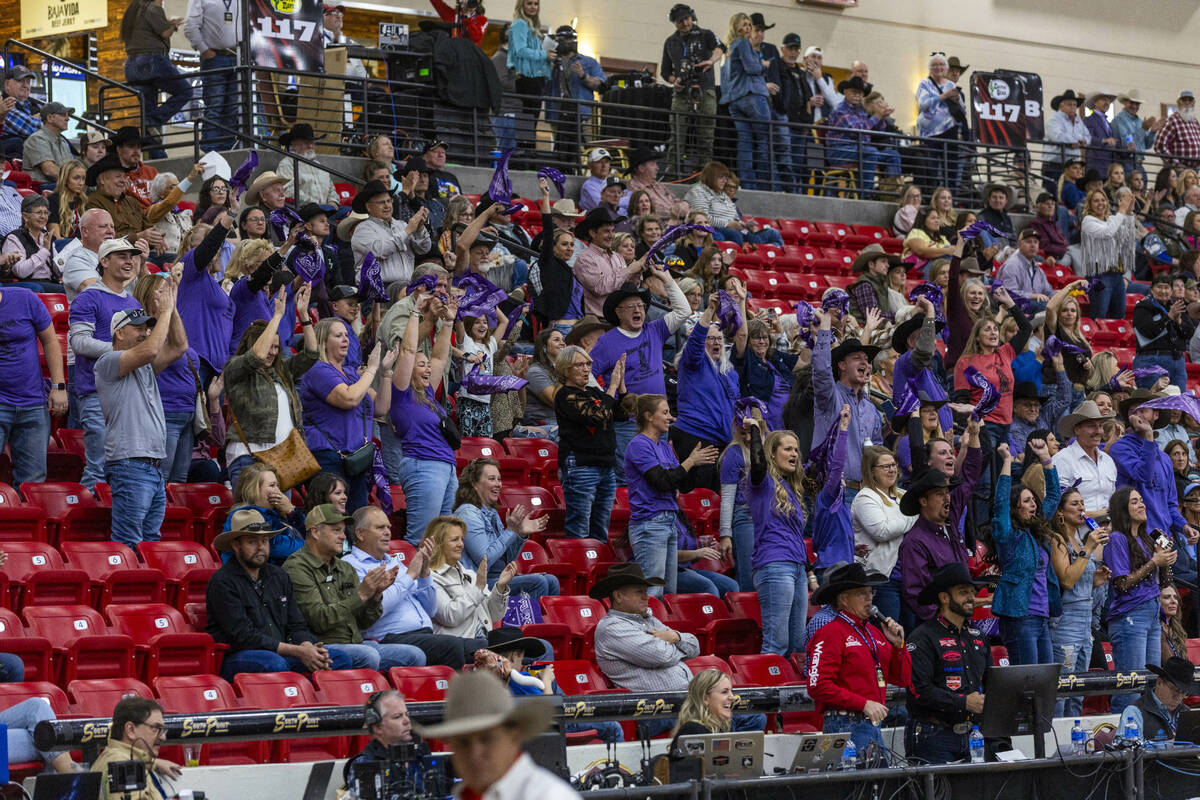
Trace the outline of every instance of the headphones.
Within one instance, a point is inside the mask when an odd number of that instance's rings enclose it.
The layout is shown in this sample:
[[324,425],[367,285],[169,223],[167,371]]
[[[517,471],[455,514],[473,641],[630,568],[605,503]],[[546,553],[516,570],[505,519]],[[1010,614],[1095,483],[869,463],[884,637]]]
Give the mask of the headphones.
[[381,690],[372,694],[363,708],[365,728],[369,728],[382,723],[383,719],[382,715],[377,706],[378,701],[388,690]]

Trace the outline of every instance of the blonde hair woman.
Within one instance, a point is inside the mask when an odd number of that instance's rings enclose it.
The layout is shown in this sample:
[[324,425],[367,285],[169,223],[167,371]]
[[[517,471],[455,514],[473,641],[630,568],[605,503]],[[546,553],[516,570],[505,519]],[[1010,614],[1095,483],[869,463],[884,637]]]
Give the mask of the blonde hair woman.
[[71,159],[60,165],[60,176],[55,189],[48,198],[50,213],[48,229],[56,238],[78,237],[81,219],[87,200],[85,179],[87,166],[81,159]]
[[261,462],[255,462],[241,469],[234,489],[233,504],[223,526],[223,531],[229,531],[234,513],[239,510],[252,509],[259,512],[272,529],[280,531],[270,539],[269,561],[280,566],[286,558],[301,548],[304,542],[304,512],[291,503],[288,493],[281,490],[277,474],[271,466]]
[[[895,567],[904,534],[913,526],[917,517],[904,515],[898,506],[904,493],[898,486],[899,461],[890,449],[880,446],[869,446],[862,451],[862,488],[855,496],[851,506],[852,522],[856,551],[866,549],[865,562],[867,568],[891,577]],[[876,603],[885,617],[900,619],[901,609],[901,580],[893,577],[876,590]]]
[[481,560],[476,570],[468,569],[461,561],[465,549],[466,525],[459,517],[444,515],[435,517],[426,527],[424,537],[432,542],[433,550],[430,566],[437,597],[436,611],[431,615],[435,633],[470,639],[484,639],[485,643],[480,647],[486,647],[487,632],[505,615],[509,593],[509,583],[516,573],[516,562],[511,562],[504,568],[492,589],[487,589],[487,577],[488,569],[486,557]]
[[[246,239],[238,242],[233,251],[222,279],[222,287],[230,293],[239,280],[254,273],[275,250],[268,239]],[[263,298],[267,299],[264,293]]]
[[697,673],[689,683],[686,698],[680,708],[678,721],[672,733],[672,745],[669,750],[674,750],[674,740],[681,736],[723,733],[731,730],[732,710],[734,697],[731,677],[719,669],[711,668]]
[[1138,225],[1132,213],[1134,198],[1132,192],[1118,193],[1118,205],[1116,213],[1110,214],[1109,200],[1102,190],[1094,190],[1086,196],[1081,224],[1081,273],[1088,278],[1099,278],[1099,286],[1089,291],[1090,314],[1095,319],[1123,319],[1125,315],[1126,277],[1132,272],[1133,262],[1128,260],[1126,241],[1132,234],[1127,230],[1131,225]]

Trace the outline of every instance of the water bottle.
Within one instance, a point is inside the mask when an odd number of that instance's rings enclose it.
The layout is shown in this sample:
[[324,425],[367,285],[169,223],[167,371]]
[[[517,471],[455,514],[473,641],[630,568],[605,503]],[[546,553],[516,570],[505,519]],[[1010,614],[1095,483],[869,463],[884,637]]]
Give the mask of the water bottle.
[[1127,134],[1124,138],[1124,142],[1128,150],[1133,150],[1133,145],[1134,139],[1132,134]]
[[1131,744],[1136,743],[1140,738],[1140,731],[1138,723],[1133,714],[1127,711],[1123,716],[1122,738],[1127,742]]
[[1081,720],[1076,719],[1073,727],[1071,733],[1072,751],[1074,755],[1082,755],[1086,754],[1087,734],[1082,727]]
[[843,751],[841,762],[841,770],[852,770],[856,769],[857,763],[857,749],[852,739],[848,739]]
[[969,738],[969,746],[971,763],[983,763],[985,760],[985,749],[984,738],[979,729],[978,725],[973,725]]
[[1083,519],[1086,526],[1090,531],[1094,531],[1099,529],[1099,524],[1093,519],[1090,516],[1084,515]]

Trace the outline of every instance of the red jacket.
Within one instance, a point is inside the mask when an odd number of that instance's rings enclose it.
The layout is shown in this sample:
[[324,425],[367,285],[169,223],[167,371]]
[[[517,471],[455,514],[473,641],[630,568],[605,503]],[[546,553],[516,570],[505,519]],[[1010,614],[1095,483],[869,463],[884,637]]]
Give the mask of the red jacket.
[[[464,14],[461,21],[466,36],[478,46],[480,46],[488,23],[488,18],[480,14]],[[442,20],[446,22],[454,23],[458,21],[458,15],[456,9],[442,0],[430,0]],[[464,31],[457,28],[451,33],[455,38],[463,36]]]
[[839,615],[818,630],[808,644],[809,693],[815,702],[817,711],[838,710],[861,712],[869,700],[886,704],[886,687],[878,687],[875,658],[862,632],[871,638],[886,681],[894,686],[908,687],[911,679],[911,660],[907,649],[893,647],[876,627],[862,621],[857,630]]

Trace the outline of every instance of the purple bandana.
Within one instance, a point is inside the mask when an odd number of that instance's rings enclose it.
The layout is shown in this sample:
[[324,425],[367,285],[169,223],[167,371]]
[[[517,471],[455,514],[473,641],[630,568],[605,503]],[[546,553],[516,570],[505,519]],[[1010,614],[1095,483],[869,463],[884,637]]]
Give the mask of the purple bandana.
[[561,171],[553,167],[546,166],[538,170],[537,175],[540,178],[544,178],[555,186],[561,198],[565,197],[565,176]]
[[1014,237],[999,230],[984,220],[979,219],[965,229],[958,234],[963,240],[968,241],[978,238],[983,233],[987,233],[995,237],[1012,241]]
[[1043,355],[1048,358],[1052,358],[1061,352],[1081,355],[1086,357],[1090,355],[1086,349],[1069,343],[1052,334],[1046,340],[1043,346]]
[[257,151],[252,150],[248,155],[244,161],[233,174],[229,182],[231,188],[235,193],[235,198],[240,199],[247,187],[247,182],[259,163],[259,159]]
[[713,228],[707,225],[695,224],[683,224],[670,227],[663,234],[648,250],[644,257],[647,264],[654,262],[655,258],[671,243],[693,231],[702,230],[711,234],[715,232]]
[[980,421],[998,406],[1000,399],[1000,392],[974,366],[967,366],[964,371],[964,376],[969,384],[982,390],[982,397],[971,413],[972,420]]
[[373,482],[376,488],[376,495],[380,508],[389,516],[393,511],[393,507],[390,484],[388,480],[381,453],[381,448],[375,447],[372,474]]
[[501,375],[501,376],[481,374],[479,365],[475,365],[464,377],[462,387],[468,393],[478,395],[489,395],[518,390],[524,387],[529,381],[514,375]]
[[460,301],[457,318],[461,320],[466,317],[478,317],[487,316],[494,319],[495,308],[507,298],[507,293],[497,287],[480,274],[469,272],[455,278],[453,282],[454,286],[463,289],[465,293]]
[[436,275],[429,274],[413,279],[407,286],[405,292],[406,296],[411,294],[419,289],[423,288],[428,292],[432,293],[436,289],[437,283]]
[[753,419],[752,415],[752,411],[757,408],[761,416],[765,420],[768,416],[768,410],[766,404],[756,397],[752,396],[746,396],[735,401],[734,415],[736,424],[740,431],[747,419]]
[[810,350],[814,349],[811,327],[815,319],[815,315],[812,307],[806,302],[801,301],[797,304],[796,311],[796,317],[799,328],[798,335],[805,343]]
[[522,204],[512,204],[513,191],[513,185],[508,173],[509,169],[509,161],[514,150],[510,149],[504,152],[499,159],[485,196],[489,197],[496,203],[505,206],[504,215],[510,215],[525,208]]
[[513,314],[509,315],[507,325],[499,338],[502,342],[509,337],[517,324],[528,311],[531,307],[531,303],[526,302],[513,312]]
[[1007,292],[1017,308],[1027,315],[1029,314],[1030,306],[1030,298],[1015,290],[1004,287],[1002,280],[998,279],[994,279],[989,290],[993,294],[1002,287],[1006,289]]
[[[387,297],[381,278],[381,266],[372,252],[367,252],[361,265],[358,292],[363,299],[370,298],[380,302],[386,301]],[[426,277],[435,277],[431,275]]]
[[272,211],[269,216],[269,222],[277,238],[282,241],[287,239],[289,230],[295,223],[303,223],[303,221],[296,212],[289,206],[284,206],[283,208]]
[[1200,424],[1200,403],[1194,393],[1190,391],[1174,396],[1168,396],[1141,403],[1138,408],[1146,408],[1179,411],[1187,415]]
[[718,294],[719,305],[716,313],[718,325],[727,337],[732,337],[741,327],[743,322],[739,306],[732,296],[726,290],[720,290]]
[[828,291],[821,303],[822,310],[827,311],[831,310],[835,308],[839,309],[843,318],[849,314],[850,304],[850,298],[847,292],[841,289],[834,288]]

